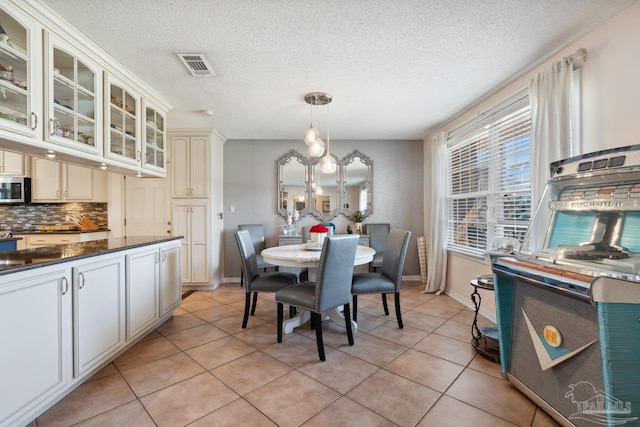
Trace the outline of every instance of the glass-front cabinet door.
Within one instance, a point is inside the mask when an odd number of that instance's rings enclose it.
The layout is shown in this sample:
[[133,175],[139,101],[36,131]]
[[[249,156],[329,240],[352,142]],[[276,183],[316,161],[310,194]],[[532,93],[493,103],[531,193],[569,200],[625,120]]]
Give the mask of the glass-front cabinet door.
[[144,129],[142,166],[147,169],[163,172],[165,169],[166,156],[165,117],[159,110],[149,103],[145,101],[144,106],[145,120],[143,128]]
[[48,127],[47,140],[59,144],[96,154],[100,154],[101,144],[101,126],[99,104],[99,89],[101,85],[101,73],[97,65],[82,57],[67,43],[51,34],[47,34],[47,84],[46,89],[47,97]]
[[105,156],[111,158],[131,164],[140,164],[141,158],[139,139],[139,127],[138,118],[141,97],[130,89],[126,85],[107,73],[105,87],[106,91],[105,98],[105,106],[107,113],[107,119],[108,128],[105,140],[106,142],[106,149]]
[[0,134],[5,131],[30,137],[38,137],[40,125],[38,116],[41,112],[42,101],[41,76],[42,55],[41,44],[41,27],[19,10],[15,10],[8,4],[3,3],[0,7]]

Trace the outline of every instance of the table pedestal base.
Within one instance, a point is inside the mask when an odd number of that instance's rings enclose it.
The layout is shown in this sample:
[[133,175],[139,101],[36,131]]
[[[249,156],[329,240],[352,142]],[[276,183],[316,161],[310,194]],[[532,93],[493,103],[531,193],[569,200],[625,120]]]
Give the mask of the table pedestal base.
[[[299,310],[297,315],[289,319],[283,320],[283,333],[287,334],[292,333],[294,328],[298,327],[310,320],[310,312],[307,310]],[[323,320],[329,319],[341,327],[346,328],[346,324],[344,316],[342,312],[342,307],[323,313]],[[357,323],[352,320],[351,322],[352,326],[352,331],[354,334],[357,330]]]

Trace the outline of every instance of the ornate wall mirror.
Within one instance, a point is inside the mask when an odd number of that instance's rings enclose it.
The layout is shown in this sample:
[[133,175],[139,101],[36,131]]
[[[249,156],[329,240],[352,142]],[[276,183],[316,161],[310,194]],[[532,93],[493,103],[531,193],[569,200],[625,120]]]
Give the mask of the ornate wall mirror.
[[373,191],[373,165],[371,159],[360,152],[356,150],[340,160],[342,194],[341,201],[341,213],[350,218],[352,218],[355,211],[359,210],[363,212],[365,217],[371,215],[373,211],[372,197]]
[[357,210],[363,211],[365,217],[373,214],[373,163],[368,157],[356,150],[337,162],[338,166],[334,174],[325,174],[320,171],[320,159],[309,159],[294,150],[290,150],[277,161],[278,169],[278,212],[281,216],[286,217],[293,214],[294,210],[299,210],[300,217],[309,214],[322,221],[327,221],[341,214],[353,220],[353,213]]
[[309,191],[309,183],[308,179],[309,169],[309,160],[295,150],[290,150],[277,161],[278,167],[278,213],[284,217],[289,215],[293,215],[294,210],[298,210],[302,216],[308,211]]
[[320,159],[313,159],[310,164],[311,174],[311,194],[310,213],[320,220],[328,220],[338,215],[340,193],[339,188],[340,178],[340,173],[339,168],[336,168],[336,172],[332,174],[325,174],[320,169]]

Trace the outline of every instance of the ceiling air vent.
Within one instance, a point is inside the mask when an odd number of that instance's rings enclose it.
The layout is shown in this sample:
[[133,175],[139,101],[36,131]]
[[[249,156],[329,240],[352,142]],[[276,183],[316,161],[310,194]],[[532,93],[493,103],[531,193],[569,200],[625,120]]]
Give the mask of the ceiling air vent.
[[177,54],[180,59],[186,67],[191,74],[195,76],[215,76],[215,74],[212,69],[212,68],[202,54]]

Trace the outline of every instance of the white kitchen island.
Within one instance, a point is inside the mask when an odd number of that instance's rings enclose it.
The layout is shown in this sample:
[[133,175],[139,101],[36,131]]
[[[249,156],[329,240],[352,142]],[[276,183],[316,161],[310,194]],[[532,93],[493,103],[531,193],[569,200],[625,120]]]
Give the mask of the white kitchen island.
[[3,349],[0,353],[0,426],[21,426],[26,425],[103,367],[169,318],[181,300],[180,237],[126,237],[0,253],[0,323]]

